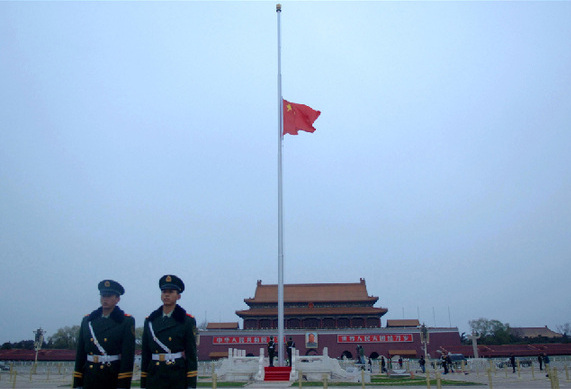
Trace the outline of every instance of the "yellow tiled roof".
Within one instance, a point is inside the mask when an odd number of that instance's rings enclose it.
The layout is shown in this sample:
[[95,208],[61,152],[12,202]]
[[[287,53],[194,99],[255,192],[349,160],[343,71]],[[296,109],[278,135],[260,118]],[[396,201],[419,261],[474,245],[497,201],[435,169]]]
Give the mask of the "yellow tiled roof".
[[[315,302],[376,302],[378,297],[368,295],[366,287],[365,280],[361,279],[360,283],[344,283],[300,284],[284,284],[284,302]],[[256,303],[277,303],[278,297],[278,286],[274,284],[270,285],[264,285],[258,280],[254,298],[249,298],[244,300],[247,304]]]

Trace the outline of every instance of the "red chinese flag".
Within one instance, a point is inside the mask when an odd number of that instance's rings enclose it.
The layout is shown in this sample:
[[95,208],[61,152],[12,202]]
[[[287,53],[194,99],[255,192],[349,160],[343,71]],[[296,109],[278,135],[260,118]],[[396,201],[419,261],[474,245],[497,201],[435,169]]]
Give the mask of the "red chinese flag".
[[312,125],[319,116],[321,112],[317,111],[306,105],[293,103],[289,102],[284,99],[283,102],[283,134],[297,135],[299,130],[313,133],[316,129]]

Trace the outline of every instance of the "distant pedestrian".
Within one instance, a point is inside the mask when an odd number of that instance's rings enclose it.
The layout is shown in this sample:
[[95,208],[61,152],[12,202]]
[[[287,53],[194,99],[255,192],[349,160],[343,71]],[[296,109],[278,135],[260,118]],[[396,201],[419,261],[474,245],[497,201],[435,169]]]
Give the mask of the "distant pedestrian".
[[387,371],[386,366],[386,362],[384,356],[381,356],[381,373],[386,373]]
[[448,368],[450,372],[454,373],[454,367],[450,354],[447,354],[446,359],[446,363]]
[[448,364],[446,355],[443,354],[441,358],[441,365],[444,370],[444,373],[442,374],[448,374]]
[[543,358],[541,354],[539,354],[537,358],[538,360],[540,371],[543,370]]
[[545,364],[546,369],[550,366],[548,366],[550,362],[549,356],[545,353],[543,353],[543,360]]
[[513,372],[514,374],[516,371],[516,362],[515,357],[512,353],[510,357],[510,362],[512,366]]
[[546,374],[546,377],[549,377],[549,367],[550,361],[549,356],[545,353],[543,353],[543,358],[542,356],[545,366],[545,368],[548,374]]
[[399,357],[398,361],[399,367],[399,369],[402,369],[403,367],[403,362],[402,357]]
[[[365,353],[363,348],[361,345],[357,345],[357,353],[359,364],[364,365],[366,364],[365,357]],[[363,365],[362,368],[363,369],[364,369]]]
[[421,356],[419,360],[419,363],[422,373],[425,373],[425,366],[426,360],[425,362],[424,356]]

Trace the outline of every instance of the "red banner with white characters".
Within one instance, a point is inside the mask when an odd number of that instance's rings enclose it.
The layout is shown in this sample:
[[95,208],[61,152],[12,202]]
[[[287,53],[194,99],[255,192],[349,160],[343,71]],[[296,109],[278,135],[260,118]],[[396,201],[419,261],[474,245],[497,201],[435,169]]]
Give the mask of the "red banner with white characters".
[[398,334],[386,335],[374,334],[372,335],[337,335],[337,342],[340,343],[389,343],[394,342],[398,343],[407,342],[413,342],[413,334]]
[[[369,335],[337,335],[337,343],[398,343],[413,342],[413,334],[394,334],[388,335],[373,334]],[[269,341],[270,336],[214,336],[212,342],[216,345],[245,345],[249,344],[256,345],[266,345]]]
[[270,336],[213,336],[213,344],[222,345],[245,344],[268,344]]

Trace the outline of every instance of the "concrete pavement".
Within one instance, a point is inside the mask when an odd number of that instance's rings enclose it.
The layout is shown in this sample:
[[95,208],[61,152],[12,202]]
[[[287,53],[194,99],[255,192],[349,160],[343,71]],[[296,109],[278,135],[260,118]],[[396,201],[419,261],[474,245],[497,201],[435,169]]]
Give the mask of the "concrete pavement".
[[[40,389],[71,388],[71,376],[41,373],[31,376],[22,372],[17,375],[15,384],[6,371],[0,375],[0,389]],[[520,375],[498,369],[495,373],[491,373],[492,389],[552,389],[550,380],[545,376],[545,372],[535,371],[533,375],[530,370],[523,370]],[[468,374],[458,373],[452,373],[441,377],[447,380],[480,383],[481,387],[490,388],[489,376],[486,372]],[[257,382],[246,385],[247,388],[263,388],[268,389],[299,388],[290,382],[276,383]],[[567,380],[567,373],[563,370],[557,372],[560,389],[571,389],[571,381]],[[413,389],[425,388],[426,385],[405,386],[399,385],[388,386],[364,385],[368,389],[390,388]],[[344,386],[334,382],[328,382],[328,389],[353,388],[361,388],[361,386]],[[446,385],[444,389],[466,389],[466,386]],[[322,386],[301,386],[307,388],[318,388]],[[436,389],[436,385],[432,384],[430,389]],[[232,389],[225,386],[224,389]]]

